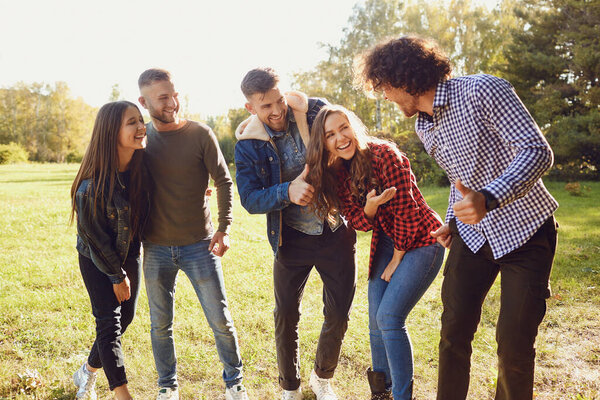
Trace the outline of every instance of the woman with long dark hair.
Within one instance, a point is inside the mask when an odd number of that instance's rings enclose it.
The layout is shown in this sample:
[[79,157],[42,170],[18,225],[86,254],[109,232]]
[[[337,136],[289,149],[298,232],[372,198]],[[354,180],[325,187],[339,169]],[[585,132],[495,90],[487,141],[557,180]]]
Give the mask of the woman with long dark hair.
[[413,367],[412,348],[405,322],[409,313],[436,277],[443,259],[444,249],[429,233],[441,226],[440,218],[426,203],[418,188],[408,160],[393,144],[367,135],[366,128],[352,112],[340,106],[324,106],[313,123],[307,159],[309,170],[307,180],[315,189],[313,206],[323,217],[340,210],[354,229],[373,232],[371,244],[368,287],[370,340],[373,366],[367,371],[373,399],[391,399],[392,392],[395,400],[412,400]]
[[80,270],[91,301],[92,311],[96,321],[96,338],[86,362],[74,374],[74,382],[78,389],[76,397],[96,399],[95,384],[98,369],[103,368],[108,380],[109,386],[117,400],[133,399],[128,390],[121,343],[121,336],[134,317],[139,288],[140,263],[139,265],[140,238],[148,204],[143,163],[143,151],[146,140],[146,130],[143,119],[136,105],[127,101],[118,101],[106,104],[101,107],[96,118],[91,139],[71,189],[72,208],[70,221],[77,215],[77,246]]

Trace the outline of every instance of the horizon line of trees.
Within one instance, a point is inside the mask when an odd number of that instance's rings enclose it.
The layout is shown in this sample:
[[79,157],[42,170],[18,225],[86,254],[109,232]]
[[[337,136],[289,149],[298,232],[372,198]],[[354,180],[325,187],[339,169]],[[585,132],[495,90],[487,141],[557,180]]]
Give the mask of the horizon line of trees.
[[[311,70],[294,74],[292,87],[313,96],[324,97],[333,103],[341,104],[355,112],[375,135],[393,140],[410,158],[417,177],[422,181],[439,183],[446,182],[445,175],[426,154],[414,131],[414,121],[404,119],[394,104],[369,97],[353,86],[352,65],[356,55],[385,38],[411,34],[434,38],[453,61],[455,76],[476,73],[491,73],[510,81],[546,136],[555,153],[555,165],[550,174],[551,178],[570,180],[587,179],[600,180],[600,0],[501,0],[495,8],[489,9],[468,0],[443,0],[434,4],[422,3],[416,0],[366,0],[355,5],[339,44],[322,44],[328,50],[328,57]],[[97,109],[71,97],[68,87],[63,81],[53,85],[41,83],[27,84],[19,83],[10,88],[0,89],[0,146],[16,143],[28,152],[30,160],[60,162],[79,160],[87,145]],[[249,115],[244,108],[232,108],[225,114],[203,118],[199,115],[185,112],[185,98],[183,117],[205,121],[216,133],[227,161],[233,162],[234,134],[236,126]],[[119,85],[114,85],[108,100],[120,99]]]

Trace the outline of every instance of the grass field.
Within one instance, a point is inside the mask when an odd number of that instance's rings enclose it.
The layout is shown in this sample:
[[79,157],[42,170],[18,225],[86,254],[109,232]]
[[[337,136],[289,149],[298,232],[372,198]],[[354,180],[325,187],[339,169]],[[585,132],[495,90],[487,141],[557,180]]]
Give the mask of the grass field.
[[[0,399],[73,399],[75,394],[71,376],[86,357],[95,335],[89,300],[78,269],[75,242],[75,228],[67,225],[70,205],[68,192],[77,169],[77,165],[0,165]],[[575,197],[565,192],[564,183],[549,182],[547,186],[561,205],[556,215],[560,225],[558,250],[552,275],[553,296],[548,302],[548,311],[538,335],[535,383],[536,399],[600,400],[600,182],[584,183],[583,196]],[[279,399],[273,330],[272,253],[266,241],[265,216],[247,214],[235,197],[232,247],[223,260],[229,302],[237,329],[245,368],[245,382],[252,399]],[[184,275],[177,284],[175,331],[182,399],[222,399],[224,388],[213,338],[189,282]],[[369,392],[365,372],[370,360],[367,323],[366,270],[370,234],[360,234],[358,248],[358,288],[335,382],[340,399],[369,399]],[[440,293],[441,273],[408,319],[415,353],[415,396],[419,399],[435,399],[441,304]],[[136,399],[152,399],[155,395],[156,375],[151,351],[147,299],[142,288],[136,317],[123,340],[131,391]],[[470,400],[493,399],[496,375],[496,363],[494,334],[499,304],[498,281],[488,296],[474,345]],[[322,320],[321,282],[314,273],[305,292],[300,330],[302,378],[308,380]],[[447,188],[421,188],[428,202],[443,216],[446,208]],[[98,380],[99,399],[110,398],[106,379],[102,374]],[[303,399],[315,399],[308,388]]]

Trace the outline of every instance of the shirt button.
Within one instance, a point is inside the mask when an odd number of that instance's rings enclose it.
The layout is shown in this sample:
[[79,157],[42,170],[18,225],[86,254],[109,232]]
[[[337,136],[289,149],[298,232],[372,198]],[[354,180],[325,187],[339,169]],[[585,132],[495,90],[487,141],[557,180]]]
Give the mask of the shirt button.
[[126,230],[130,229],[126,226],[122,229]]
[[275,231],[272,230],[271,233],[271,235],[275,235]]
[[273,157],[269,157],[269,161],[273,162],[271,161],[273,161]]

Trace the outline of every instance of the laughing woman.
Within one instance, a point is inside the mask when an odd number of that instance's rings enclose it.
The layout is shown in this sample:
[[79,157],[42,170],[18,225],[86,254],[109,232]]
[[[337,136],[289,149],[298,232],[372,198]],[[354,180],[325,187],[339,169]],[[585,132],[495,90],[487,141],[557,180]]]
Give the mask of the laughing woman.
[[313,124],[307,159],[309,170],[307,181],[315,187],[313,207],[324,216],[339,209],[354,229],[365,231],[373,230],[370,255],[368,296],[369,304],[369,323],[372,364],[368,374],[373,399],[390,399],[392,392],[395,400],[412,400],[413,367],[412,348],[405,322],[409,313],[428,288],[440,269],[445,249],[429,233],[441,226],[438,215],[426,203],[418,188],[408,160],[393,144],[368,136],[365,127],[354,114],[340,106],[326,106],[321,109]]
[[106,104],[98,112],[92,134],[91,140],[71,189],[72,206],[71,221],[77,213],[77,246],[80,270],[91,301],[92,310],[96,324],[96,338],[86,362],[74,374],[74,382],[78,389],[76,397],[97,399],[94,386],[98,369],[103,368],[108,380],[109,386],[117,400],[128,400],[132,398],[128,390],[121,343],[121,336],[134,317],[139,287],[139,271],[140,235],[148,204],[142,159],[146,133],[144,122],[137,106],[127,101],[119,101]]

